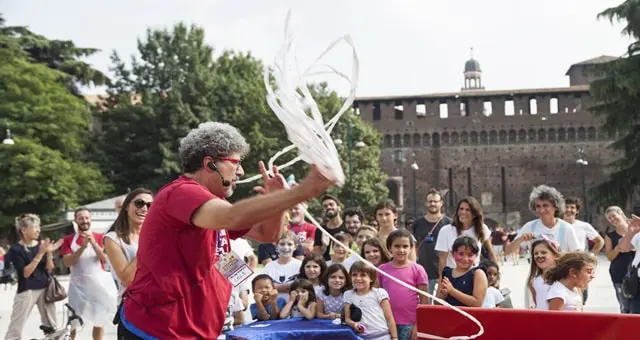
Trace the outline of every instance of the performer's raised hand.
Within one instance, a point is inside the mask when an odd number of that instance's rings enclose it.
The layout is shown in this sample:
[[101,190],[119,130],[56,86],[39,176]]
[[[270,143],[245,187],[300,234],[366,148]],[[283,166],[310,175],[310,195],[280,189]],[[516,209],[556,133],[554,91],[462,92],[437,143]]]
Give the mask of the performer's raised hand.
[[263,182],[263,186],[257,186],[253,189],[260,194],[264,194],[283,189],[285,188],[285,184],[286,182],[283,176],[280,174],[278,169],[274,166],[272,169],[273,177],[270,176],[266,169],[264,162],[260,161],[258,164],[259,170],[261,174]]

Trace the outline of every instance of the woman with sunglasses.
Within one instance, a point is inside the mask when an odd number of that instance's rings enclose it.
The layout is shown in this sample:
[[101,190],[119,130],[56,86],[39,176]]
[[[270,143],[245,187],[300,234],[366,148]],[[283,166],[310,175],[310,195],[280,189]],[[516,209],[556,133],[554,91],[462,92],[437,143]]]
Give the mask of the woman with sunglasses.
[[126,288],[133,280],[137,267],[137,261],[138,239],[142,225],[153,200],[152,192],[149,189],[139,188],[132,191],[127,195],[122,204],[122,209],[119,213],[117,218],[106,234],[104,240],[105,251],[111,268],[111,272],[118,287],[118,303],[120,303],[123,293]]

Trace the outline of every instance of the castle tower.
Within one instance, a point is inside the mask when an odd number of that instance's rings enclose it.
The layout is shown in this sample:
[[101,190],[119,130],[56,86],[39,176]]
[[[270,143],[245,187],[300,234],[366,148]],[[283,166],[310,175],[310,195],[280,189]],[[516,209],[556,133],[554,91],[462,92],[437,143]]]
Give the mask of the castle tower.
[[482,72],[478,61],[474,59],[473,54],[473,48],[471,48],[470,55],[470,59],[465,63],[464,74],[464,86],[461,91],[484,90],[481,79]]

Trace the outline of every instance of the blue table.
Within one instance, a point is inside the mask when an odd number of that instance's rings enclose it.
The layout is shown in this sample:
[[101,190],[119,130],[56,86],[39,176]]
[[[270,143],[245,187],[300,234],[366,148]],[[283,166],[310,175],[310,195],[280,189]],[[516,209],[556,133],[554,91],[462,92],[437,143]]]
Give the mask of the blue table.
[[304,320],[300,317],[281,320],[255,322],[236,329],[226,334],[226,340],[283,340],[288,339],[323,340],[327,339],[336,340],[362,340],[350,327],[343,325],[334,325],[331,320],[316,319],[312,320]]

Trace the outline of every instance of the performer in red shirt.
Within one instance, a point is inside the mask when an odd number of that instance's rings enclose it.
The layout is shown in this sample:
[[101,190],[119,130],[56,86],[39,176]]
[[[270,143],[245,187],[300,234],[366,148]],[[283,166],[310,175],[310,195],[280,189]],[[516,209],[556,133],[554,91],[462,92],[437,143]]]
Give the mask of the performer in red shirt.
[[274,170],[275,177],[269,178],[263,163],[259,164],[264,186],[254,188],[260,195],[230,204],[225,198],[232,194],[238,178],[245,174],[240,162],[249,150],[249,146],[237,129],[226,123],[206,122],[190,132],[181,142],[179,153],[184,173],[176,180],[163,187],[157,194],[144,222],[140,235],[135,278],[124,293],[117,339],[216,339],[220,333],[223,325],[232,287],[229,281],[216,265],[221,255],[230,252],[230,240],[244,235],[264,243],[274,242],[284,227],[284,213],[288,208],[320,194],[333,185],[313,166],[305,180],[290,190],[284,190],[284,179]]

